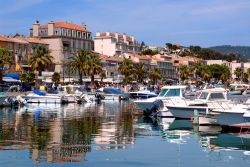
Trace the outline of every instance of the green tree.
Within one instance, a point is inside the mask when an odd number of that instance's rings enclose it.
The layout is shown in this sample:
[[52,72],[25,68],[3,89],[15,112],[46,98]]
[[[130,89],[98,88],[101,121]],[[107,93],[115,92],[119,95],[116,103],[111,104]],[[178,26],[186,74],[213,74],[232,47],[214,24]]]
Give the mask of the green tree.
[[100,74],[103,70],[103,66],[99,55],[95,53],[91,53],[87,55],[87,60],[86,65],[87,65],[86,67],[87,73],[91,78],[91,83],[94,83],[94,75],[96,75]]
[[42,71],[44,70],[48,67],[53,63],[53,58],[50,54],[50,52],[46,47],[39,45],[41,46],[39,46],[35,48],[34,47],[34,51],[30,56],[30,64],[33,70],[37,70],[38,72],[38,76],[42,76]]
[[31,84],[35,82],[35,74],[33,73],[29,73],[26,77],[25,82]]
[[244,72],[242,68],[238,67],[237,67],[234,72],[234,73],[236,76],[237,77],[235,78],[242,79],[243,75]]
[[157,80],[161,78],[161,75],[159,69],[154,69],[154,70],[150,72],[149,77],[154,84],[157,84]]
[[100,74],[101,82],[103,82],[103,79],[106,78],[106,74],[107,73],[103,72]]
[[221,72],[220,81],[221,79],[223,83],[227,82],[231,77],[231,73],[229,68],[225,65],[221,65]]
[[201,78],[205,81],[209,82],[212,77],[211,71],[209,67],[210,66],[204,66],[201,71]]
[[189,71],[190,73],[188,66],[186,65],[181,65],[179,69],[179,76],[181,79],[183,81],[187,79],[188,79],[189,75]]
[[167,43],[165,44],[168,49],[171,50],[172,50],[173,45],[171,43]]
[[250,76],[250,68],[248,68],[246,72],[248,75],[249,78]]
[[54,72],[54,74],[52,76],[52,82],[56,83],[57,85],[60,81],[60,74],[58,72]]
[[27,75],[28,74],[25,73],[21,74],[20,79],[22,82],[25,82],[26,80]]
[[2,79],[3,75],[3,71],[6,66],[7,65],[11,65],[13,62],[14,58],[10,52],[6,49],[2,48],[0,48],[0,83],[4,82],[3,81]]
[[79,76],[79,84],[81,84],[82,86],[83,80],[82,81],[83,77],[84,72],[86,75],[86,70],[88,67],[87,62],[88,56],[90,53],[90,52],[83,49],[79,50],[74,54],[74,56],[69,58],[69,65],[70,69],[74,72],[78,72]]
[[139,83],[143,83],[144,78],[145,80],[146,74],[146,70],[143,63],[139,63],[137,67],[135,69],[134,74],[135,78]]
[[132,69],[134,68],[132,60],[125,58],[124,58],[123,62],[120,64],[118,69],[121,73],[121,74],[125,76],[124,81],[126,83],[130,83],[132,80],[131,74],[132,75],[134,70]]

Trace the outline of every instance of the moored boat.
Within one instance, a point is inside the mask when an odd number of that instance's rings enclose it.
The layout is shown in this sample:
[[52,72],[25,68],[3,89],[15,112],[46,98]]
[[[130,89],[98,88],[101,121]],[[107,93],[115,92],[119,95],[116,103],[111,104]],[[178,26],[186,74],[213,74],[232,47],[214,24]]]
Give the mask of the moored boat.
[[221,125],[226,127],[230,127],[237,128],[241,130],[245,129],[250,131],[250,108],[246,105],[242,104],[238,104],[233,107],[228,109],[214,109],[212,112],[217,120],[217,122]]
[[46,93],[36,90],[32,93],[30,93],[24,96],[21,97],[23,98],[29,103],[56,103],[61,104],[62,102],[62,97],[53,95],[46,95]]
[[[222,108],[227,105],[228,105],[227,93],[225,89],[221,88],[212,88],[214,89],[210,89],[202,90],[200,94],[197,99],[192,100],[186,99],[183,98],[176,101],[173,101],[165,103],[169,111],[177,118],[183,118],[188,119],[194,117],[194,113],[195,109],[198,113],[206,114],[211,109],[218,108]],[[213,104],[209,106],[208,107],[208,102]],[[212,103],[213,102],[217,102],[216,103]]]
[[[156,102],[158,100],[162,100],[165,104],[165,100],[167,99],[175,100],[173,101],[184,98],[183,95],[184,91],[186,88],[186,86],[181,85],[177,85],[175,86],[166,86],[162,87],[161,91],[157,97],[152,97],[152,98],[137,100],[133,102],[138,106],[138,108],[142,111],[146,111],[144,110],[151,109],[153,106],[155,101]],[[169,100],[167,101],[171,102]]]

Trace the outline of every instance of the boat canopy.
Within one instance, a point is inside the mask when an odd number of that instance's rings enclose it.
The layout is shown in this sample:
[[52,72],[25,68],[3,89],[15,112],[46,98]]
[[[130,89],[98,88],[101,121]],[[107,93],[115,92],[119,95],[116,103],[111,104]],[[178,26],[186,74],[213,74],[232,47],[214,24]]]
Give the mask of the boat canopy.
[[104,93],[111,94],[121,94],[125,93],[121,90],[116,88],[110,87],[108,88],[104,88],[103,91]]
[[188,87],[184,85],[176,85],[174,86],[166,86],[162,87],[160,94],[159,92],[159,97],[182,97],[183,91],[183,89],[185,89]]
[[214,89],[210,89],[202,90],[200,95],[199,95],[198,99],[207,100],[227,100],[227,91],[223,88],[212,88]]

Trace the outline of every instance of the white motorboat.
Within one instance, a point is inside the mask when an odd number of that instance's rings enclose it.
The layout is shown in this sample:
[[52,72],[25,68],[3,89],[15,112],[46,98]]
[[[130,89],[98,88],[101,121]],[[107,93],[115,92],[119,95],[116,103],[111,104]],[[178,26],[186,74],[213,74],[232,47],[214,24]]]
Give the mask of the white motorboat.
[[[227,107],[229,101],[227,98],[227,92],[225,89],[221,88],[213,88],[211,89],[202,90],[200,94],[197,99],[191,100],[182,98],[177,100],[167,99],[170,100],[163,104],[165,104],[165,105],[168,109],[173,115],[174,117],[179,118],[186,118],[186,119],[194,117],[194,112],[196,109],[198,113],[206,114],[211,109]],[[211,104],[208,107],[208,103],[212,103]],[[215,103],[212,102],[217,102]]]
[[147,89],[147,87],[139,87],[141,88],[137,91],[134,91],[126,93],[127,96],[131,99],[137,100],[138,99],[146,99],[154,97],[158,96],[157,95],[156,93]]
[[65,103],[76,103],[87,102],[85,94],[87,93],[83,92],[83,88],[79,85],[65,85],[60,88],[61,89],[55,90],[49,90],[47,94],[49,96],[58,96],[62,97],[62,101]]
[[102,100],[106,100],[111,101],[109,100],[115,101],[119,101],[125,99],[124,94],[125,93],[121,90],[113,87],[109,87],[105,88],[100,88],[98,91],[94,92],[88,92],[89,97],[95,101]]
[[233,127],[243,129],[250,129],[250,108],[248,105],[244,104],[238,104],[228,109],[222,109],[224,108],[218,109],[214,109],[211,114],[213,114],[217,120],[217,121],[220,125],[225,126]]
[[155,101],[156,102],[158,100],[162,100],[165,104],[165,100],[167,99],[171,99],[175,101],[176,100],[185,98],[183,96],[184,91],[186,88],[186,86],[181,85],[177,85],[175,86],[166,86],[162,87],[161,91],[157,97],[154,97],[146,99],[142,99],[134,101],[134,102],[138,107],[141,111],[150,110],[153,106]]
[[62,97],[53,95],[47,95],[43,92],[36,90],[32,93],[30,93],[24,96],[21,97],[23,98],[29,103],[56,103],[61,104],[62,102]]
[[231,95],[242,95],[244,91],[245,94],[248,94],[250,86],[247,84],[230,84],[229,90],[228,94]]

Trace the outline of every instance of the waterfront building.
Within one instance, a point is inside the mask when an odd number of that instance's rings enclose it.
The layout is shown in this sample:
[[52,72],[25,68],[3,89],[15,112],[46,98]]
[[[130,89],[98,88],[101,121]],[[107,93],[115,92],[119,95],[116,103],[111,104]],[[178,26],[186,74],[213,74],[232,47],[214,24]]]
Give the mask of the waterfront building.
[[65,22],[56,22],[52,21],[44,25],[40,25],[39,21],[36,21],[33,25],[30,32],[30,36],[36,38],[40,38],[44,40],[45,42],[49,44],[49,49],[54,59],[54,66],[51,66],[51,71],[54,72],[58,72],[64,75],[69,75],[69,72],[64,65],[68,58],[72,56],[76,51],[80,49],[91,50],[93,49],[93,44],[91,31],[87,30],[86,25],[79,25],[71,23]]
[[176,78],[175,69],[173,65],[172,58],[172,56],[167,54],[158,54],[153,56],[152,55],[152,59],[155,59],[157,63],[157,67],[160,71],[161,72],[161,76],[165,79],[174,78]]
[[118,82],[116,83],[122,82],[123,78],[123,77],[119,71],[119,67],[120,63],[124,60],[121,58],[117,57],[113,57],[101,54],[100,53],[100,58],[101,58],[103,62],[103,66],[104,68],[103,70],[106,75],[106,79],[104,79],[104,81],[109,82]]
[[127,53],[127,52],[135,54],[139,54],[140,52],[140,45],[136,40],[134,36],[130,36],[123,34],[106,32],[104,33],[96,33],[96,35],[94,39],[94,50],[99,53],[110,56],[118,55],[122,55],[123,53]]
[[151,70],[149,69],[153,69],[154,68],[154,64],[151,64],[151,58],[147,56],[142,56],[137,54],[126,52],[128,53],[123,53],[122,56],[123,57],[130,59],[136,64],[142,63],[143,65],[144,63],[145,68]]
[[47,47],[48,47],[48,44],[38,38],[25,37],[20,35],[17,35],[13,37],[11,36],[0,36],[0,47],[3,48],[7,49],[13,56],[13,63],[10,68],[5,71],[6,72],[22,73],[22,70],[27,70],[31,67],[28,65],[29,55],[34,52],[33,51],[34,47],[35,47],[38,45],[43,45]]

